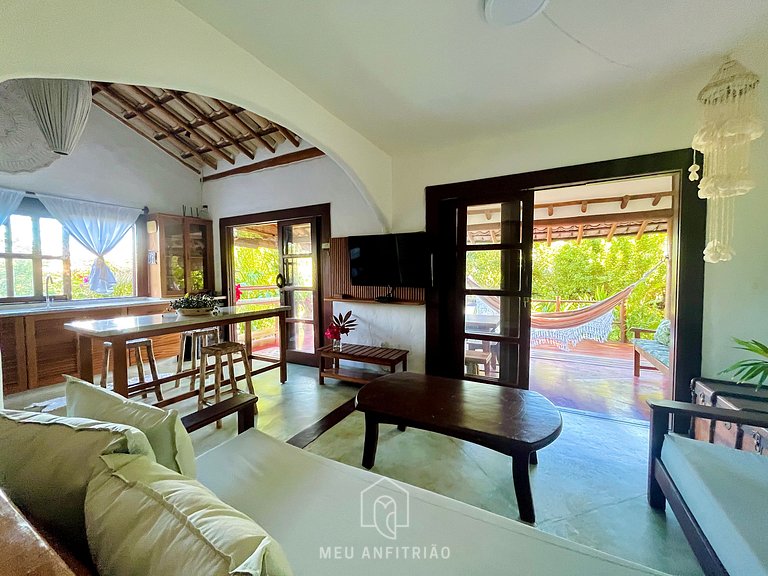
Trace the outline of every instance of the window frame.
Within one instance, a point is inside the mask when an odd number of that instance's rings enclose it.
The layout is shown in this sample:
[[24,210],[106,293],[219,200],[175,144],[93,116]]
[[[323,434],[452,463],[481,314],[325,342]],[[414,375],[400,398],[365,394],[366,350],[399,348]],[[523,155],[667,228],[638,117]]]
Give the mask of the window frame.
[[[39,200],[27,197],[5,222],[5,245],[6,251],[0,252],[0,259],[5,259],[5,271],[0,262],[0,274],[5,274],[7,288],[5,294],[0,294],[0,304],[12,304],[45,302],[45,282],[43,272],[43,260],[61,260],[63,264],[63,293],[51,295],[53,301],[73,301],[70,243],[73,239],[64,226],[62,226],[62,252],[60,256],[42,254],[42,242],[40,228],[40,219],[45,218],[56,220],[45,208]],[[13,215],[26,216],[32,218],[32,253],[13,253],[11,219]],[[13,260],[32,260],[33,294],[23,296],[7,295],[14,292],[14,277]],[[141,277],[139,251],[141,243],[139,235],[138,221],[129,232],[133,235],[134,254],[133,265],[133,296],[117,296],[114,298],[135,297],[143,294],[138,282]],[[107,299],[105,298],[84,298],[76,301],[83,302]]]

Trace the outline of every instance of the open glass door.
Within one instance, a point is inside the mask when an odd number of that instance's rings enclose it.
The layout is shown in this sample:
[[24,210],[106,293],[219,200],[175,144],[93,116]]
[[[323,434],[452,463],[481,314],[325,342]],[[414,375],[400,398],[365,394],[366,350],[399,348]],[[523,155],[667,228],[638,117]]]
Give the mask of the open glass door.
[[429,373],[524,388],[528,388],[531,278],[531,256],[533,236],[533,193],[529,191],[495,194],[482,205],[459,199],[446,200],[440,211],[439,236],[435,249],[436,284],[428,303],[428,318],[435,318],[437,325],[428,326],[427,369]]
[[278,223],[279,244],[281,248],[280,261],[280,273],[275,281],[280,289],[281,304],[292,307],[287,319],[287,331],[288,335],[287,352],[289,362],[311,363],[315,353],[317,329],[317,320],[321,314],[318,295],[317,261],[318,251],[315,219],[299,221],[293,220]]

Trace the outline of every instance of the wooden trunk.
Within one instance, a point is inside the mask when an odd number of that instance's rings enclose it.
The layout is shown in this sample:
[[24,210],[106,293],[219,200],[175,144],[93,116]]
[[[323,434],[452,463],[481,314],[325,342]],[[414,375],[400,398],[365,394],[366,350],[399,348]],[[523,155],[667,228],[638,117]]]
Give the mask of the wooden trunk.
[[[754,384],[745,384],[700,378],[692,381],[692,399],[694,404],[736,410],[743,410],[768,413],[768,389],[756,390]],[[736,425],[729,423],[699,418],[695,418],[692,424],[693,436],[697,439],[723,445],[742,450],[751,451],[768,456],[768,450],[765,445],[768,440],[768,429],[757,427]]]
[[[157,314],[165,310],[167,304],[148,304],[137,306],[81,310],[60,310],[13,317],[0,318],[0,349],[2,353],[3,393],[7,395],[34,388],[56,384],[63,382],[65,374],[79,376],[77,335],[63,327],[65,323],[77,320],[109,318],[131,315]],[[157,359],[175,357],[179,347],[179,334],[170,334],[153,338],[154,352]],[[94,374],[100,373],[103,353],[100,345],[94,345]]]

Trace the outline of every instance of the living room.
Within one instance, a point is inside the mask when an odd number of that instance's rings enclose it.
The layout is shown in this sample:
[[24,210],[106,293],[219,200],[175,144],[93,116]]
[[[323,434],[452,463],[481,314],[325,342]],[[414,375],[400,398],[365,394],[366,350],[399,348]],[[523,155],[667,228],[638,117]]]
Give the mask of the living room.
[[[697,96],[728,54],[763,79],[767,72],[764,6],[755,2],[718,2],[704,8],[685,2],[578,6],[554,0],[528,22],[503,27],[487,20],[481,3],[429,3],[379,9],[340,1],[311,7],[293,2],[257,7],[238,1],[225,6],[196,0],[138,4],[131,11],[148,15],[138,27],[117,4],[84,1],[75,3],[10,3],[4,9],[2,78],[74,78],[206,95],[266,118],[294,134],[303,144],[280,143],[276,157],[313,146],[325,154],[299,162],[205,181],[216,172],[208,167],[195,174],[114,122],[133,147],[147,146],[147,161],[165,173],[138,198],[111,183],[144,171],[140,163],[98,178],[89,199],[74,187],[57,190],[61,195],[180,214],[182,205],[208,208],[212,225],[213,291],[227,291],[220,234],[222,219],[329,204],[329,239],[429,230],[426,188],[681,150],[692,155],[677,169],[696,197],[696,183],[687,180],[689,163],[707,164],[689,150],[700,120]],[[557,536],[668,573],[698,573],[700,568],[671,512],[660,518],[644,501],[649,428],[564,416],[562,436],[542,451],[540,468],[531,467],[537,527],[523,527],[553,538]],[[690,264],[700,282],[698,344],[680,338],[677,353],[701,365],[676,376],[677,401],[692,377],[722,378],[720,371],[745,357],[731,339],[768,341],[760,313],[768,262],[768,246],[760,231],[765,208],[766,138],[754,141],[749,170],[757,188],[734,202],[732,261]],[[475,445],[410,427],[403,433],[382,426],[375,472],[518,521],[509,457]],[[320,388],[315,369],[289,363],[285,385],[274,370],[254,377],[258,429],[285,442],[302,433],[307,451],[360,468],[364,439],[364,418],[350,402],[361,388],[329,380]],[[408,371],[428,374],[428,307],[342,302],[327,303],[335,314],[351,311],[359,326],[343,342],[408,350]],[[221,431],[212,424],[191,434],[197,455],[237,433],[235,417],[228,416]],[[253,518],[275,532],[290,561],[294,544],[281,537],[284,527]],[[491,557],[497,550],[483,548],[475,555],[452,547],[453,560]],[[367,566],[359,557],[355,564],[333,559],[336,573],[352,573]],[[553,543],[547,539],[531,558],[531,572]],[[607,507],[590,517],[590,512],[627,497],[633,510]],[[319,573],[332,565],[312,549]],[[606,501],[588,497],[610,482]],[[198,406],[192,401],[175,406],[186,416]],[[437,531],[422,545],[443,544]],[[2,180],[3,188],[25,189],[25,185]],[[379,558],[375,567],[385,573],[392,565]],[[319,498],[337,505],[332,492],[322,492]],[[342,547],[349,542],[339,537],[324,544]],[[673,334],[692,333],[689,324],[673,329]],[[601,438],[600,444],[585,450],[588,438]],[[209,470],[229,464],[209,458]],[[319,511],[296,495],[297,506]],[[764,110],[767,98],[763,86],[758,95]],[[606,476],[589,478],[590,466]],[[455,571],[447,559],[438,568]],[[67,162],[64,157],[39,174]],[[322,333],[330,317],[314,327]],[[111,167],[125,160],[111,156]],[[640,545],[645,527],[651,535]],[[429,573],[423,563],[414,572]],[[317,523],[333,524],[331,515]],[[580,457],[562,458],[570,450]]]

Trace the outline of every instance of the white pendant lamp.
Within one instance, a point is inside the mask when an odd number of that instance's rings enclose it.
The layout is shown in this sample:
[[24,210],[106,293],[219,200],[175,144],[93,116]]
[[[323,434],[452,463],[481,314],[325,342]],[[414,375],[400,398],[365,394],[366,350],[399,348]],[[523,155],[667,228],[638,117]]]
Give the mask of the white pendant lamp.
[[90,111],[92,98],[90,82],[77,80],[47,79],[24,79],[19,81],[31,105],[40,129],[52,151],[61,155],[67,155],[72,152],[84,130]]
[[522,23],[536,16],[544,10],[549,0],[485,0],[484,8],[486,20],[490,23],[500,25],[513,25]]

